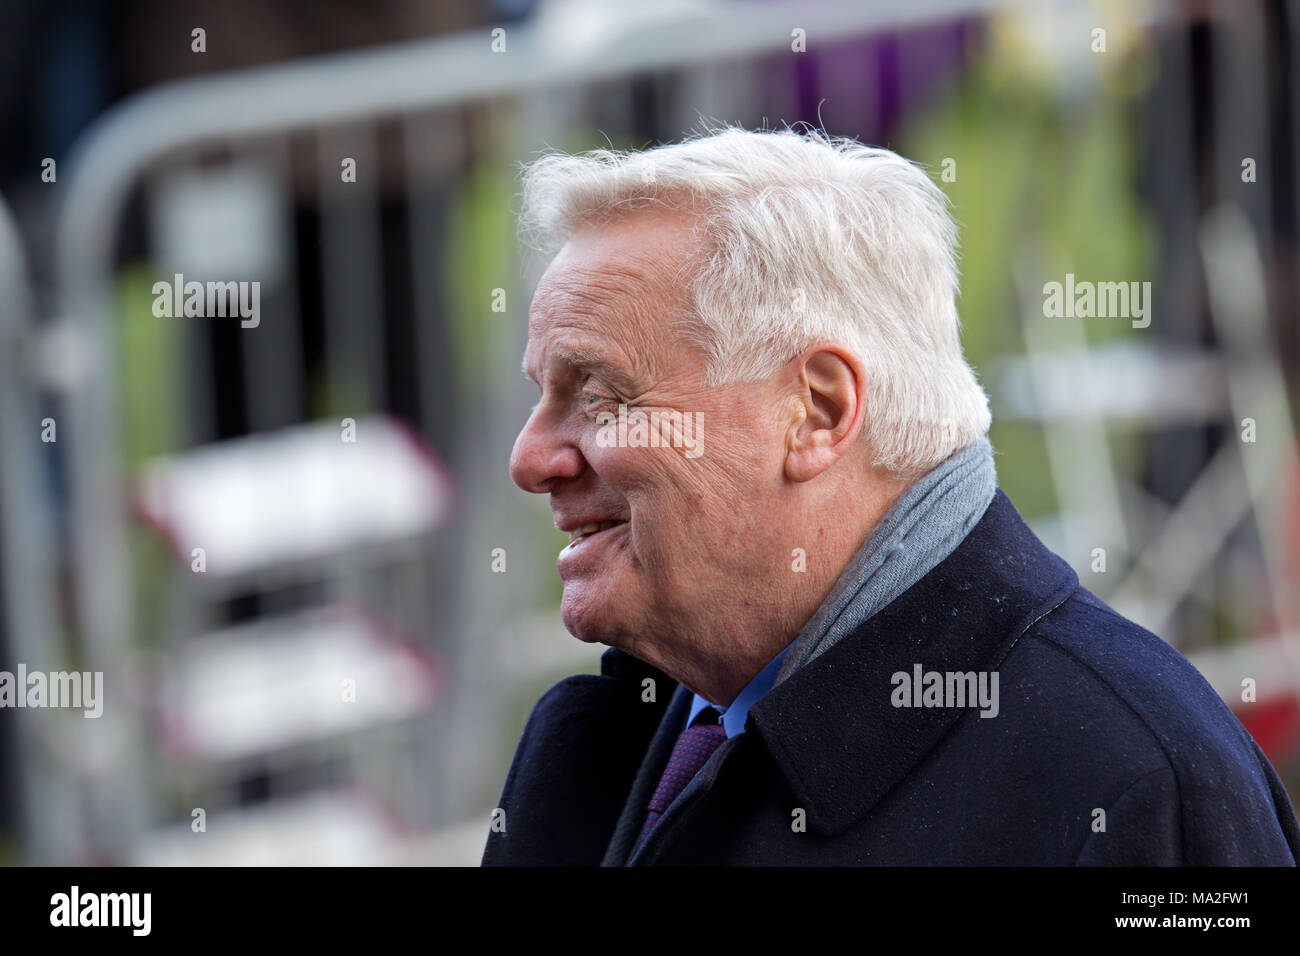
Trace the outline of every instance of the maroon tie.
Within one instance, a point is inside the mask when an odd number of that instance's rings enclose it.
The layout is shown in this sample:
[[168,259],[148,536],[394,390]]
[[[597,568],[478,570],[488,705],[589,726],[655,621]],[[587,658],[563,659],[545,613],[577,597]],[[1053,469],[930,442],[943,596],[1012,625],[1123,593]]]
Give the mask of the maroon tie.
[[680,734],[649,805],[649,811],[638,841],[638,848],[643,845],[660,817],[709,758],[727,738],[725,728],[717,721],[718,711],[706,707],[697,718],[697,722]]

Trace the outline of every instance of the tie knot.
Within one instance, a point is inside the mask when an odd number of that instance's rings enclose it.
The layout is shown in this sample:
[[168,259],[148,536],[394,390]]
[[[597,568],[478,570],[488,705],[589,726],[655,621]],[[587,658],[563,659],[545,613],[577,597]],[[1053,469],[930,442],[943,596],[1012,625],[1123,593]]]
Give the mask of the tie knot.
[[714,725],[721,722],[722,716],[719,710],[711,706],[706,706],[700,710],[691,723],[692,727],[698,725]]
[[725,728],[719,723],[697,723],[688,728],[679,736],[649,807],[652,812],[663,813],[689,782],[727,738]]

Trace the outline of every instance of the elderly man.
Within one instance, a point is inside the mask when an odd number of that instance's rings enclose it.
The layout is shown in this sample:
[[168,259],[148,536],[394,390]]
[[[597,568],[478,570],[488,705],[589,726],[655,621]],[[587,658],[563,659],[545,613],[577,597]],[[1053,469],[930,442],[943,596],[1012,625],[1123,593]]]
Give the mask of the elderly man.
[[942,192],[915,166],[890,152],[815,134],[727,130],[646,152],[543,157],[525,172],[524,218],[534,234],[560,248],[534,293],[523,369],[541,391],[509,462],[515,483],[549,497],[556,525],[571,536],[558,558],[564,626],[579,640],[608,645],[599,674],[563,679],[536,704],[517,749],[483,859],[484,865],[865,864],[1295,864],[1300,830],[1278,775],[1229,709],[1181,655],[1101,602],[1032,534],[995,482],[987,399],[960,350],[954,227]]

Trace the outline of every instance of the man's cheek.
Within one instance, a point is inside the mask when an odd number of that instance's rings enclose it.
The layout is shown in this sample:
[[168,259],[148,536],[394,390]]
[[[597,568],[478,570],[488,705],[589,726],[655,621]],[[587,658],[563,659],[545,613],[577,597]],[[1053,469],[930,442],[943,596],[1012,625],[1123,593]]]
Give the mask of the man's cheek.
[[691,460],[680,460],[675,470],[686,508],[693,518],[707,520],[710,525],[718,524],[725,516],[734,514],[743,501],[742,495],[753,488],[753,483],[741,475],[741,463],[719,456],[709,456]]
[[629,502],[647,504],[657,512],[671,506],[672,501],[681,497],[681,488],[694,484],[690,472],[680,467],[680,454],[670,448],[623,448],[600,449],[586,456],[592,467],[605,482],[616,487]]

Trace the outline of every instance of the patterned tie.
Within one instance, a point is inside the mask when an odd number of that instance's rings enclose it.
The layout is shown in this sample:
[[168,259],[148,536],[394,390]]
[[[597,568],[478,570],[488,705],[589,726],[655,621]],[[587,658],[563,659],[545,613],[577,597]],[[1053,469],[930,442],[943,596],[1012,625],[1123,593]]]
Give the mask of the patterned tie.
[[638,849],[644,844],[660,817],[709,758],[727,738],[725,728],[717,721],[720,715],[716,709],[706,707],[696,718],[697,722],[679,735],[657,788],[649,804],[649,811],[638,841]]

